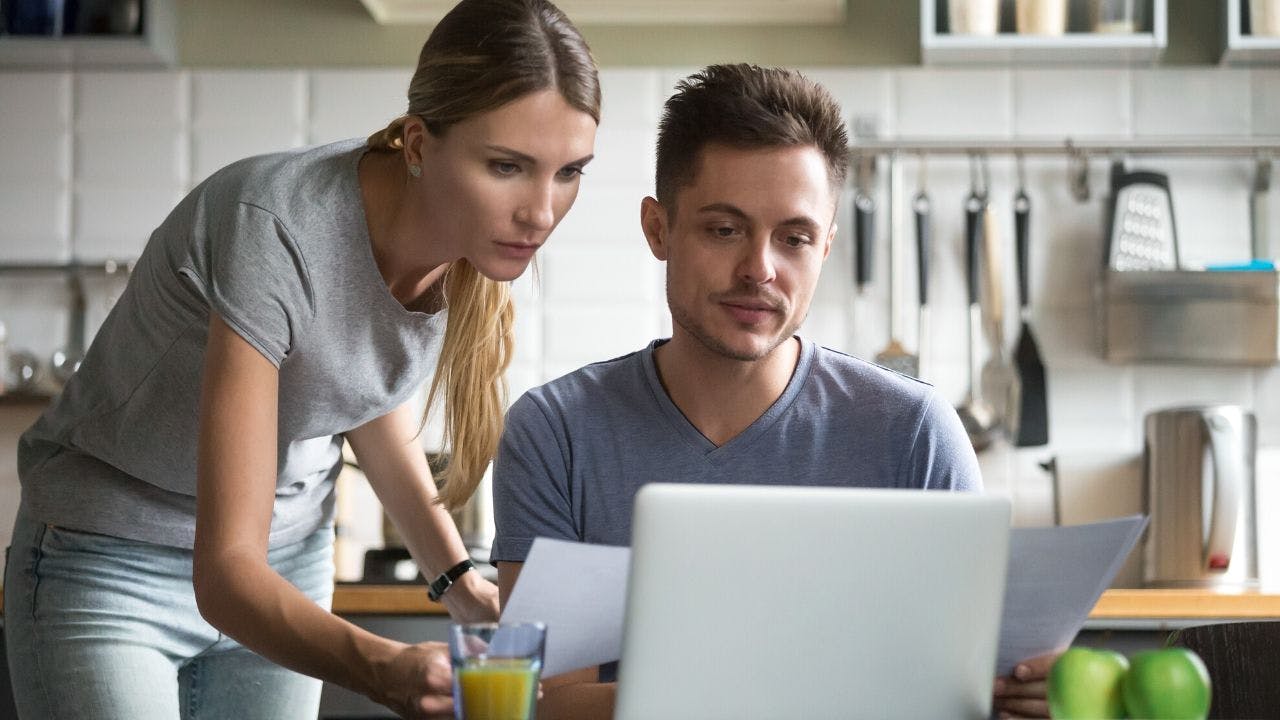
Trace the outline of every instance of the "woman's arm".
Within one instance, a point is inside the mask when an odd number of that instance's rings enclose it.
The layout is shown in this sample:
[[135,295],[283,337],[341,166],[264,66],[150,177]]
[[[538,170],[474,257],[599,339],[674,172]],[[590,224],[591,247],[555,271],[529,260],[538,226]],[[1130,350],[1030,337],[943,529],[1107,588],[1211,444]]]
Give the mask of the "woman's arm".
[[[447,510],[436,502],[436,488],[422,448],[417,440],[420,417],[407,404],[346,434],[367,478],[426,578],[431,580],[468,557],[455,525]],[[463,622],[495,621],[498,617],[497,587],[473,571],[463,574],[443,596],[442,601],[454,619]]]
[[382,638],[340,619],[319,606],[282,577],[267,562],[268,539],[275,496],[277,453],[278,372],[269,361],[227,326],[218,315],[211,316],[203,379],[198,457],[197,516],[193,577],[198,608],[208,622],[255,652],[285,667],[356,690],[408,717],[451,717],[451,674],[446,647],[438,643],[410,645]]

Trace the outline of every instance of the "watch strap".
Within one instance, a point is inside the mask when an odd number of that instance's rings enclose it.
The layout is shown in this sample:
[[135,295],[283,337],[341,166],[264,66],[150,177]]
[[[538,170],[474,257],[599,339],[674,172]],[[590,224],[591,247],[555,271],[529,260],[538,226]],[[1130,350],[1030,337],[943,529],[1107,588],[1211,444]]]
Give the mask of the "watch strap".
[[473,561],[468,558],[460,562],[435,578],[428,586],[428,597],[433,601],[438,601],[456,581],[460,577],[468,571],[475,568]]

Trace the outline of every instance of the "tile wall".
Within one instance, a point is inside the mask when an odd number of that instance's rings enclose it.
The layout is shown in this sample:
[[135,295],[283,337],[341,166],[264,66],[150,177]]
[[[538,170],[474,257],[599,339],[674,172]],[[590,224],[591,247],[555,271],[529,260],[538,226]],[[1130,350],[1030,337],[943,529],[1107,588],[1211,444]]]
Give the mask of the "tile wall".
[[[408,70],[315,70],[46,73],[0,73],[0,263],[134,258],[152,229],[184,192],[220,166],[245,155],[370,133],[400,112]],[[1142,415],[1155,407],[1202,401],[1238,402],[1257,412],[1262,444],[1280,447],[1280,369],[1110,365],[1094,348],[1091,286],[1101,261],[1106,167],[1099,161],[1090,170],[1092,200],[1080,204],[1070,195],[1064,159],[1029,159],[1026,170],[1032,203],[1032,320],[1048,367],[1052,446],[1016,452],[1002,445],[982,456],[988,487],[1012,495],[1019,524],[1050,521],[1050,484],[1036,463],[1056,453],[1063,463],[1063,519],[1077,521],[1138,510],[1139,466]],[[1221,137],[1280,136],[1280,70],[1214,69],[823,69],[809,73],[832,88],[850,117],[872,118],[883,135],[946,138],[1153,138],[1195,135]],[[638,227],[638,200],[650,191],[658,109],[683,68],[606,69],[604,123],[577,203],[540,259],[539,281],[519,280],[519,347],[510,378],[514,394],[586,363],[628,352],[671,330],[663,292],[663,267],[649,255]],[[930,159],[924,178],[934,206],[935,245],[930,276],[933,315],[922,372],[956,402],[967,386],[961,207],[970,176],[964,159]],[[1183,258],[1192,264],[1247,257],[1250,162],[1153,159],[1142,164],[1170,173]],[[847,225],[831,255],[804,332],[831,347],[869,358],[888,342],[888,219],[881,214],[874,281],[861,296],[854,290]],[[46,358],[65,341],[66,284],[42,277],[0,277],[0,317],[9,327],[10,345]],[[991,159],[992,186],[1012,282],[1011,208],[1016,173],[1007,158]],[[900,333],[909,348],[917,347],[913,280],[898,282]],[[89,330],[99,323],[124,278],[116,276],[91,286]],[[0,535],[6,536],[18,490],[11,463],[0,469]],[[917,158],[905,159],[904,187],[914,193],[921,173]],[[914,277],[914,248],[903,242],[904,277]],[[1017,315],[1006,312],[1006,342],[1016,339]],[[1280,202],[1271,197],[1272,233],[1279,232]],[[1272,470],[1261,468],[1260,484],[1280,483]],[[15,438],[8,422],[1,442],[10,450]],[[910,225],[897,223],[899,238],[910,238]]]

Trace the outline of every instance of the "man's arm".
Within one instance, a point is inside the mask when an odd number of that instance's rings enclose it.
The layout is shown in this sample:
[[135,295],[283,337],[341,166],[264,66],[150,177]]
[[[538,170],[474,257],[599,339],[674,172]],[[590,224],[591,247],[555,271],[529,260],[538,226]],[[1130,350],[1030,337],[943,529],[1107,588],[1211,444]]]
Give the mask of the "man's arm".
[[[613,717],[616,683],[598,683],[598,669],[593,667],[542,679],[543,695],[538,702],[538,720],[607,720]],[[500,603],[504,608],[524,563],[506,562],[497,562]]]

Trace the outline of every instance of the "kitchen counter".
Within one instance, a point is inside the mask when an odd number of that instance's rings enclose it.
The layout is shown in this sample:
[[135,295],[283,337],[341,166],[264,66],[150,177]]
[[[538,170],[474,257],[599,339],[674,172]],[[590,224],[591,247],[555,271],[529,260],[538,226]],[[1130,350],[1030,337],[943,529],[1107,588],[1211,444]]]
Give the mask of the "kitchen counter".
[[[1090,621],[1133,619],[1237,619],[1280,618],[1280,591],[1255,592],[1216,592],[1198,589],[1116,589],[1105,591],[1089,616]],[[445,613],[443,606],[427,599],[425,586],[416,585],[390,586],[347,584],[339,584],[335,591],[333,610],[340,614],[428,615]]]
[[[1280,591],[1273,589],[1264,591],[1218,592],[1198,589],[1114,589],[1105,591],[1089,616],[1090,622],[1134,620],[1193,620],[1280,619]],[[429,601],[424,585],[370,585],[339,583],[335,589],[333,611],[341,615],[447,615],[443,605]],[[3,607],[3,589],[0,587],[0,613]]]

